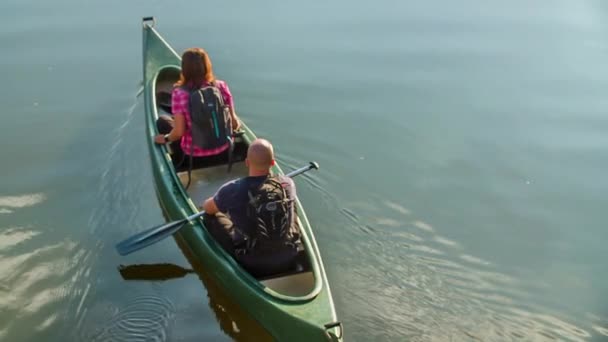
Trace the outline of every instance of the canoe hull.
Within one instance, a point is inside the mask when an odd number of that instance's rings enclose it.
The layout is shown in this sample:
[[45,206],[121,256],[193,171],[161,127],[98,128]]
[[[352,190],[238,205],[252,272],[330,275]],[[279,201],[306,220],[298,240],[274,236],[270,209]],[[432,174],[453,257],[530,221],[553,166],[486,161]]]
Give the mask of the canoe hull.
[[[301,205],[298,200],[298,212],[307,251],[312,262],[315,279],[315,287],[307,296],[291,297],[274,292],[263,285],[245,271],[231,258],[226,254],[206,231],[201,220],[189,223],[174,236],[191,264],[199,264],[214,281],[226,290],[243,309],[277,340],[300,341],[339,341],[342,334],[341,327],[327,329],[325,325],[335,323],[337,319],[334,306],[322,261],[312,230]],[[157,197],[166,220],[178,220],[197,212],[197,207],[185,190],[173,167],[169,153],[165,147],[154,143],[153,137],[157,134],[155,121],[158,115],[155,99],[157,80],[164,70],[179,70],[180,58],[170,46],[146,20],[143,27],[143,48],[144,96],[146,121],[146,134]],[[243,123],[243,140],[248,143],[255,139],[255,134]],[[283,174],[278,165],[271,171],[276,174]]]

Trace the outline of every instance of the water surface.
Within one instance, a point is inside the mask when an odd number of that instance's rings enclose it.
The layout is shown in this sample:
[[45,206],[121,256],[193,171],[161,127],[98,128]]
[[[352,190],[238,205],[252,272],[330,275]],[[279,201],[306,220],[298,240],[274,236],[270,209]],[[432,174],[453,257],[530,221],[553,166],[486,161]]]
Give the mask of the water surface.
[[0,193],[0,334],[0,341],[224,340],[264,338],[238,307],[196,274],[165,281],[134,281],[121,278],[118,265],[170,263],[191,268],[171,238],[126,258],[116,255],[114,243],[163,219],[155,197],[145,140],[141,86],[141,16],[156,15],[160,32],[180,51],[195,44],[210,52],[218,75],[229,82],[240,115],[258,134],[275,142],[279,163],[291,168],[316,159],[322,168],[297,180],[298,191],[315,228],[340,318],[345,323],[347,340],[471,341],[536,340],[602,341],[608,338],[606,216],[608,124],[605,91],[608,87],[607,5],[600,1],[437,1],[323,2],[243,1],[214,3],[157,1],[101,2],[6,0],[0,4],[0,27],[3,118]]

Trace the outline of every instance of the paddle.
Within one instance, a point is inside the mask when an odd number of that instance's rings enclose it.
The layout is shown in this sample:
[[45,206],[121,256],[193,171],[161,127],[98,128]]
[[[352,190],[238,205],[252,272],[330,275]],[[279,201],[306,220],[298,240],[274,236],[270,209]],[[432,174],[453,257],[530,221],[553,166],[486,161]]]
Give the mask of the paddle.
[[[124,256],[158,242],[172,235],[192,220],[204,215],[204,210],[180,220],[174,221],[158,226],[156,226],[142,232],[136,234],[120,242],[115,246],[119,254]],[[288,176],[293,177],[313,169],[318,169],[319,165],[315,162],[310,162],[308,165],[295,170],[285,175]]]

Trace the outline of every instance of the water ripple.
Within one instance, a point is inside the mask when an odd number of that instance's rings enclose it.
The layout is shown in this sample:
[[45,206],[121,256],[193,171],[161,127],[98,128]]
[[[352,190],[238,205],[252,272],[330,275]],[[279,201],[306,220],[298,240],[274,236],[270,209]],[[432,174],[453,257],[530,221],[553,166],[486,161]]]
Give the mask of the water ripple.
[[[58,305],[71,293],[70,278],[79,261],[71,257],[75,254],[77,244],[69,239],[55,243],[43,246],[33,250],[19,253],[16,248],[3,248],[0,260],[0,268],[5,274],[0,283],[0,306],[4,314],[15,319],[0,323],[0,330],[9,335],[12,325],[17,325],[24,321],[29,321],[35,331],[40,331],[50,328],[58,319]],[[30,239],[29,247],[41,242],[41,233],[35,232],[25,229],[12,229],[8,235],[12,237],[10,245],[14,246],[14,242],[21,242]]]
[[85,336],[86,340],[95,342],[102,341],[166,341],[172,323],[175,315],[175,308],[172,302],[165,298],[149,295],[135,298],[119,309],[117,313],[107,322],[102,327],[97,329],[91,336]]
[[[345,314],[351,328],[365,327],[365,333],[355,330],[354,335],[367,336],[372,339],[383,340],[405,339],[415,341],[472,340],[481,341],[500,341],[508,339],[541,340],[586,340],[591,336],[590,332],[571,321],[557,317],[551,309],[534,302],[534,294],[528,291],[529,285],[524,280],[499,271],[497,266],[469,253],[460,242],[438,235],[442,229],[415,217],[415,212],[396,209],[403,207],[391,202],[382,202],[396,214],[388,217],[379,216],[384,211],[376,205],[359,206],[355,201],[339,208],[345,227],[352,227],[353,241],[339,251],[341,262],[348,271],[336,273],[332,276],[338,279],[336,292],[349,299],[349,306],[357,315]],[[366,263],[357,262],[362,254],[366,256]],[[398,217],[408,216],[407,222],[401,223]],[[598,325],[593,331],[608,332]],[[356,212],[348,208],[358,207]]]
[[[331,192],[327,190],[322,181],[319,174],[312,172],[307,172],[297,177],[299,179],[303,179],[305,184],[311,187],[317,191],[321,195],[323,200],[327,203],[333,205],[337,203],[336,197]],[[281,157],[276,159],[284,172],[288,172],[293,169],[301,167],[302,161],[294,159],[288,155],[281,155]]]
[[594,325],[592,328],[600,334],[604,336],[608,337],[608,328],[599,326],[598,325]]
[[384,204],[389,208],[396,211],[405,216],[407,216],[411,214],[411,211],[408,209],[397,203],[389,201],[385,201]]
[[[100,300],[99,292],[108,289],[103,286],[98,286],[99,280],[91,279],[93,273],[96,278],[105,273],[95,271],[108,265],[98,261],[101,255],[104,259],[117,257],[112,246],[108,241],[114,241],[146,226],[149,221],[160,220],[161,213],[158,209],[155,215],[140,213],[143,207],[156,207],[153,184],[149,175],[142,176],[142,172],[149,172],[149,168],[141,168],[142,163],[148,163],[144,144],[129,144],[125,138],[134,134],[143,137],[143,125],[133,126],[136,117],[137,100],[125,112],[124,120],[118,123],[114,131],[116,136],[105,157],[104,169],[97,184],[96,197],[100,205],[89,215],[87,236],[83,239],[88,248],[79,258],[82,262],[72,279],[70,309],[65,320],[76,322],[74,336],[77,340],[90,341],[167,341],[170,326],[176,311],[173,303],[159,295],[135,293],[130,295],[136,297],[123,305],[117,303]],[[159,285],[151,284],[152,289],[156,289]],[[109,287],[125,285],[110,284]]]

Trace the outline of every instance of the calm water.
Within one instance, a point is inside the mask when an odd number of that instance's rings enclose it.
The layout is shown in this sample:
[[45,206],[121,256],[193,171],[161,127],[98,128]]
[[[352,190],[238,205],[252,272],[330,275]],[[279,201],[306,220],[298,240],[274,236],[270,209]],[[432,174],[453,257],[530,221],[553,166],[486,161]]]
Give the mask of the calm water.
[[230,83],[240,115],[257,133],[275,142],[280,163],[292,168],[315,159],[323,168],[298,180],[299,193],[314,226],[348,341],[399,341],[608,340],[608,238],[606,210],[608,203],[608,96],[608,6],[603,0],[487,1],[389,1],[358,3],[342,0],[328,2],[244,1],[205,2],[195,1],[57,1],[3,0],[0,4],[0,61],[2,114],[0,204],[0,341],[107,341],[130,340],[209,341],[261,339],[262,334],[212,283],[193,274],[166,281],[124,281],[117,269],[119,265],[168,263],[191,268],[172,238],[128,257],[118,257],[113,244],[132,233],[163,221],[155,196],[144,137],[141,91],[141,16],[156,15],[158,30],[180,51],[192,45],[203,45],[212,55],[217,74]]

